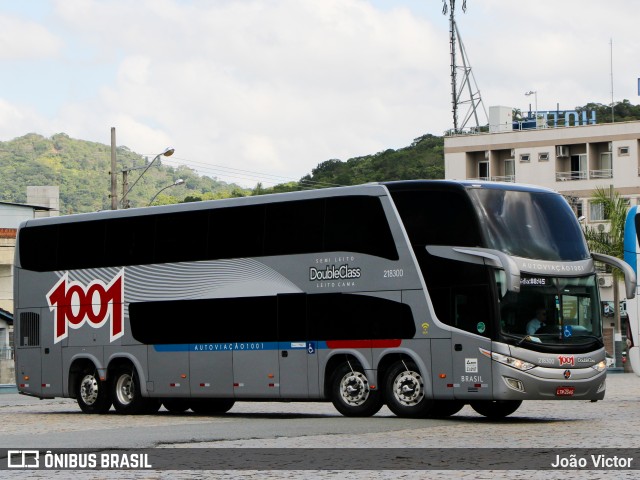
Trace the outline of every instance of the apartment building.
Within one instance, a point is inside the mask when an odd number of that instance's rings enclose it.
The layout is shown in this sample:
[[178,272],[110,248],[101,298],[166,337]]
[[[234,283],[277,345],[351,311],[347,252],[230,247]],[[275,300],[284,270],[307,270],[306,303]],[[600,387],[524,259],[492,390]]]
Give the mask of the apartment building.
[[[572,126],[557,126],[558,112],[540,112],[538,120],[529,125],[511,121],[511,107],[491,107],[489,132],[454,134],[445,136],[445,177],[452,179],[477,179],[506,182],[526,183],[550,188],[563,194],[572,206],[578,217],[583,217],[584,223],[599,229],[607,228],[602,205],[591,202],[595,188],[614,189],[632,205],[640,204],[640,121],[602,124],[593,124],[593,115],[579,117],[575,112],[560,112],[560,116],[568,117]],[[611,276],[604,274],[599,278],[603,300],[613,300]],[[551,119],[548,114],[556,114]]]

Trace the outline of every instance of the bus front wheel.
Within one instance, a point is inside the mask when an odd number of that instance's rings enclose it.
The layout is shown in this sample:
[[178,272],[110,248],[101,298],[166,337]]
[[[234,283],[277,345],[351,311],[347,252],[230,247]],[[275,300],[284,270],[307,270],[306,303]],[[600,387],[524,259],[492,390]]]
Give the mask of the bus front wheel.
[[423,378],[414,362],[407,359],[395,362],[389,369],[386,378],[385,387],[384,391],[387,405],[392,412],[400,417],[408,417],[412,418],[421,417],[426,417],[430,412],[433,406],[433,401],[426,397],[425,387]]
[[95,414],[104,414],[110,410],[112,403],[110,398],[108,385],[97,376],[95,370],[93,372],[87,371],[82,373],[76,389],[76,396],[77,402],[80,408],[84,413]]
[[143,397],[141,393],[138,375],[135,369],[132,365],[125,365],[116,369],[112,377],[112,398],[114,407],[118,413],[129,415],[151,413],[157,412],[161,404],[155,399],[147,398]]
[[488,400],[484,401],[470,402],[471,407],[479,414],[491,419],[498,419],[503,418],[513,413],[518,409],[522,402],[521,400]]
[[354,362],[347,362],[340,365],[333,374],[331,384],[331,399],[334,406],[339,412],[345,416],[352,417],[365,417],[374,415],[379,411],[383,404],[382,398],[379,391],[375,390],[370,390],[368,380],[360,365]]

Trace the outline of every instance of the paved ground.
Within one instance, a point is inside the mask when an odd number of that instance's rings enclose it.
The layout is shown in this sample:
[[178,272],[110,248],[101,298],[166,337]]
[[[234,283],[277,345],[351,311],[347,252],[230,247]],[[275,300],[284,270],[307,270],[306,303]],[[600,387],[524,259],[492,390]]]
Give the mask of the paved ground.
[[[597,403],[556,401],[527,402],[511,417],[499,422],[485,420],[468,407],[450,419],[441,421],[397,421],[387,430],[372,428],[354,435],[347,432],[329,433],[315,428],[279,431],[278,425],[286,423],[278,419],[299,416],[303,419],[313,419],[314,426],[338,419],[348,425],[349,419],[341,419],[329,403],[238,403],[233,409],[233,418],[165,415],[129,417],[115,415],[89,416],[76,414],[77,407],[72,400],[64,399],[42,401],[12,394],[0,395],[0,412],[1,438],[8,440],[28,432],[35,437],[68,432],[89,438],[92,432],[126,428],[158,426],[178,429],[186,425],[197,426],[227,422],[239,433],[232,438],[209,441],[170,443],[156,446],[163,448],[199,447],[210,448],[230,447],[287,448],[340,448],[359,447],[382,448],[519,448],[530,447],[550,449],[571,448],[640,448],[640,378],[632,374],[609,374],[606,400]],[[94,471],[83,478],[196,478],[253,478],[260,479],[283,478],[329,478],[352,479],[382,478],[397,479],[448,478],[516,478],[520,479],[581,478],[639,478],[640,470],[630,471],[446,471],[268,471],[118,472]],[[251,436],[243,426],[255,424],[255,413],[271,420],[274,434],[265,435],[263,431]],[[33,472],[32,478],[68,478],[70,472]],[[387,418],[362,420],[373,426],[387,425]],[[0,477],[18,478],[15,472],[0,471]],[[388,417],[392,414],[384,408],[377,417]]]

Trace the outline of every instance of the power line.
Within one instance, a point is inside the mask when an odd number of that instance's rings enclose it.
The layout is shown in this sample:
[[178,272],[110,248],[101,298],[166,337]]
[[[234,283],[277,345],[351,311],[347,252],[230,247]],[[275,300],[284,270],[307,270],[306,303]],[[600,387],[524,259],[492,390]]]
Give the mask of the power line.
[[229,177],[234,178],[256,180],[263,183],[274,184],[289,182],[297,182],[309,187],[331,187],[344,186],[339,184],[309,180],[302,181],[289,177],[261,172],[201,162],[179,157],[174,157],[169,160],[163,160],[163,164],[169,164],[172,166],[184,166],[192,168],[201,174],[204,173]]

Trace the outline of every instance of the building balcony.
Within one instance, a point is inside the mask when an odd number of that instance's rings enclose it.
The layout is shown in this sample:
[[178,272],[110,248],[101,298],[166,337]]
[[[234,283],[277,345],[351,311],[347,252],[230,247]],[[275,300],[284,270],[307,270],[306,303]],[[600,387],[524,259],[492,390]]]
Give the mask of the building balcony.
[[585,171],[578,171],[560,172],[556,172],[556,181],[567,181],[584,180],[588,179],[588,173],[585,169]]
[[514,183],[515,181],[515,175],[506,175],[504,176],[495,176],[491,177],[492,182],[493,181],[500,182],[509,182]]
[[594,179],[604,179],[613,178],[613,174],[612,169],[604,169],[602,170],[590,170],[589,173],[589,178]]

